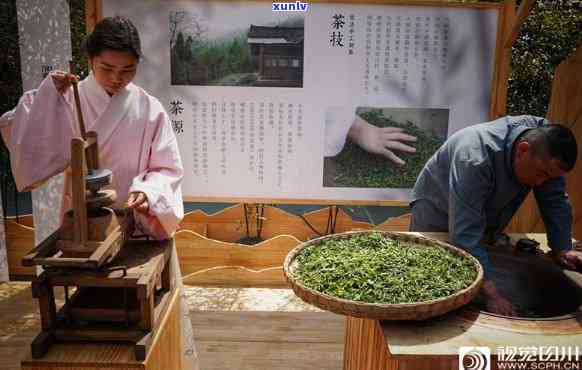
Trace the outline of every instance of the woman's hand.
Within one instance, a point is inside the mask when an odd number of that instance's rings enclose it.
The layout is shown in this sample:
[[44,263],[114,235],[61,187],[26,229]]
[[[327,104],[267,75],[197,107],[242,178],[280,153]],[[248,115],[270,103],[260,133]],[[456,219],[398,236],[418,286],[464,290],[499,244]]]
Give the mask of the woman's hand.
[[131,192],[126,203],[127,209],[134,209],[138,212],[145,214],[147,214],[149,210],[149,205],[147,197],[144,192]]
[[418,139],[414,136],[403,133],[403,129],[395,127],[378,127],[371,124],[360,117],[356,116],[355,120],[348,133],[348,137],[363,149],[370,153],[381,155],[385,157],[397,165],[401,166],[407,163],[396,155],[393,150],[401,151],[407,153],[415,153],[417,149],[402,142],[414,142]]
[[70,73],[65,72],[57,70],[50,73],[53,83],[57,91],[62,95],[71,87],[72,83],[76,83],[79,81],[79,77]]

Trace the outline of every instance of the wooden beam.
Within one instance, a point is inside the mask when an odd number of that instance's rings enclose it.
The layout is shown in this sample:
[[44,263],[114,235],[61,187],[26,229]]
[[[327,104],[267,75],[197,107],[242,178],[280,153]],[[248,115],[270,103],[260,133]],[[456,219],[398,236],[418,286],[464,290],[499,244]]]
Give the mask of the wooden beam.
[[98,137],[96,131],[90,131],[86,133],[86,139],[87,147],[86,151],[87,163],[89,169],[99,169],[98,141]]
[[[21,262],[22,266],[34,266],[35,264],[34,259],[40,257],[49,257],[54,255],[57,251],[56,247],[57,247],[56,243],[60,236],[60,231],[56,230],[48,237],[43,240],[39,245],[32,249],[23,257]],[[31,241],[32,246],[34,243],[34,238]]]
[[85,0],[85,12],[86,30],[88,35],[92,31],[96,24],[102,17],[102,7],[101,0]]
[[290,204],[313,205],[350,205],[373,206],[388,206],[409,207],[409,201],[395,200],[361,200],[339,199],[310,199],[288,198],[268,198],[232,197],[207,197],[184,195],[183,200],[187,202],[218,203],[231,203],[240,204],[244,203],[249,204]]
[[[395,5],[399,6],[403,5],[410,6],[421,6],[442,7],[486,9],[497,8],[502,6],[500,3],[491,1],[492,2],[468,2],[444,0],[312,0],[308,3],[324,3],[360,5]],[[256,0],[259,2],[272,2],[272,0]]]
[[512,48],[513,44],[517,38],[522,25],[525,21],[531,10],[536,1],[533,0],[523,0],[517,12],[516,20],[514,22],[510,32],[505,39],[504,48]]
[[73,239],[76,244],[85,244],[88,239],[88,225],[87,218],[86,195],[86,185],[85,181],[87,172],[85,157],[85,141],[76,137],[71,140],[71,164],[72,180],[73,214],[74,228]]
[[499,13],[497,34],[495,54],[493,78],[492,79],[491,98],[490,119],[496,119],[506,114],[507,96],[507,84],[510,73],[511,49],[504,48],[503,43],[516,17],[515,0],[506,0],[501,8]]

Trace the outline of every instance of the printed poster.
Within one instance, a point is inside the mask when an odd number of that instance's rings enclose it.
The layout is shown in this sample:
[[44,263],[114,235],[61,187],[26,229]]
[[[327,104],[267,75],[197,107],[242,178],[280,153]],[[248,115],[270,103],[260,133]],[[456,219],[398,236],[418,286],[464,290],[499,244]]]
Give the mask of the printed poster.
[[[124,1],[103,0],[103,16],[124,15],[131,19],[141,32],[143,56],[135,82],[160,99],[167,111],[178,139],[185,171],[183,190],[186,199],[243,197],[250,198],[330,200],[339,202],[353,200],[406,200],[422,166],[449,135],[462,128],[488,120],[498,15],[497,8],[445,7],[317,3]],[[281,11],[283,6],[296,5],[294,11]]]

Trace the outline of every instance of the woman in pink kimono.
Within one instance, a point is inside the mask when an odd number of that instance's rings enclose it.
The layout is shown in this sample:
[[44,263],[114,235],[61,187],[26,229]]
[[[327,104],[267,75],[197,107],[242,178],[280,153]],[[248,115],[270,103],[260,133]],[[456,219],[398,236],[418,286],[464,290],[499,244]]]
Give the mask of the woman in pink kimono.
[[[177,143],[169,118],[160,102],[141,88],[131,82],[135,76],[141,55],[140,37],[136,28],[126,17],[103,18],[86,41],[86,49],[89,57],[91,74],[79,83],[80,101],[87,131],[94,131],[98,133],[100,167],[110,169],[113,174],[112,188],[117,192],[117,199],[112,208],[123,208],[125,203],[133,211],[136,227],[156,239],[166,239],[174,234],[183,216],[183,204],[181,190],[183,170]],[[61,215],[71,207],[70,168],[70,144],[72,137],[81,137],[74,109],[74,99],[71,83],[77,81],[76,75],[55,71],[45,78],[37,90],[26,92],[15,108],[0,117],[0,129],[11,155],[11,164],[17,187],[21,191],[31,190],[55,174],[65,171],[65,187]],[[183,303],[184,314],[185,344],[188,348],[184,352],[192,367],[196,367],[196,357],[188,312]],[[179,274],[176,279],[181,282]]]

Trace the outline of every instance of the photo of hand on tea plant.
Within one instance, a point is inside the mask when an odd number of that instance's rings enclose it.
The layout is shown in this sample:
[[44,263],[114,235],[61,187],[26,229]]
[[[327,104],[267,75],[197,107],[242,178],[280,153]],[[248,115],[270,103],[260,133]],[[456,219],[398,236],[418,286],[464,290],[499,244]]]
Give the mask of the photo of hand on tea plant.
[[406,161],[396,155],[394,151],[399,151],[403,153],[415,153],[416,149],[410,144],[417,141],[417,137],[406,133],[403,128],[397,127],[379,127],[371,124],[360,116],[356,115],[354,121],[348,133],[348,139],[357,144],[363,149],[370,153],[383,156],[393,163],[399,166],[405,165]]
[[340,152],[333,156],[326,157],[324,161],[324,174],[323,178],[325,187],[389,188],[412,188],[418,174],[426,162],[444,141],[446,137],[448,118],[448,111],[432,109],[374,108],[358,108],[346,136],[344,145]]

